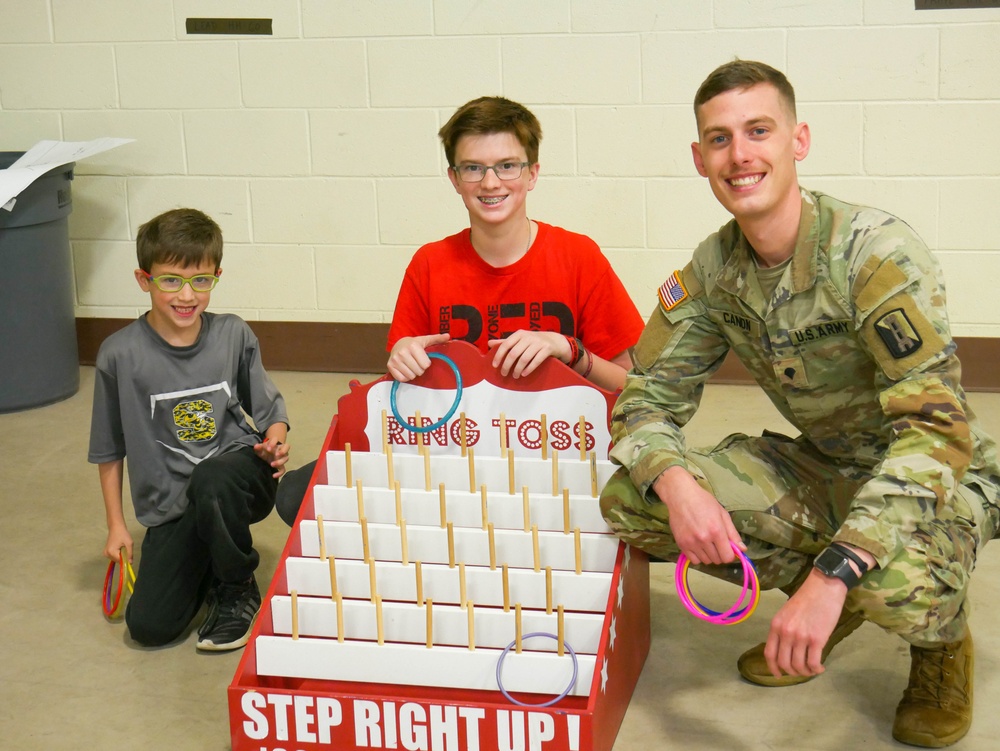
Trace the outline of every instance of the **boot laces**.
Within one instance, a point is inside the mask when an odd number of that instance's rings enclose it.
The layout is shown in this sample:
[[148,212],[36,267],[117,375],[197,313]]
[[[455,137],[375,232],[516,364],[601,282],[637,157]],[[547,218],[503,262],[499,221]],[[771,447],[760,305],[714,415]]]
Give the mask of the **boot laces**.
[[955,693],[965,700],[966,689],[950,679],[956,668],[956,659],[955,650],[944,644],[940,649],[914,649],[914,656],[909,683],[905,692],[905,699],[912,703],[945,707],[955,698]]

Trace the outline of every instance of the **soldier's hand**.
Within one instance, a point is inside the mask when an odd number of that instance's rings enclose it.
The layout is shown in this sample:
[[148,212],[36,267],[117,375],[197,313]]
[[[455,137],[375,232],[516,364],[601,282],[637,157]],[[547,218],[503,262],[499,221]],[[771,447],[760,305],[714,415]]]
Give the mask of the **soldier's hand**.
[[764,653],[770,670],[777,678],[783,673],[792,675],[813,676],[823,672],[822,653],[842,611],[847,593],[846,585],[839,580],[829,578],[814,569],[797,592],[779,609],[772,622]]
[[713,495],[700,486],[692,475],[680,466],[667,468],[654,482],[653,489],[668,508],[671,531],[681,551],[695,564],[727,564],[736,559],[731,543],[735,543],[741,550],[747,550],[727,511]]

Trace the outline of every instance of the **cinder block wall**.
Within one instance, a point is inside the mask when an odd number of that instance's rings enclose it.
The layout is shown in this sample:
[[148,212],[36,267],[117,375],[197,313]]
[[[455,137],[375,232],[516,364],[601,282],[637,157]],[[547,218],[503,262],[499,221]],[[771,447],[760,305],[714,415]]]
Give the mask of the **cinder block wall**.
[[[405,265],[417,246],[465,227],[466,214],[448,182],[436,131],[457,105],[482,94],[502,94],[530,105],[542,120],[541,182],[528,201],[531,216],[589,234],[605,249],[643,314],[652,309],[659,282],[688,259],[693,245],[728,219],[692,166],[689,145],[695,134],[690,101],[699,82],[714,66],[735,56],[765,60],[787,72],[798,92],[800,118],[811,124],[814,149],[799,169],[804,184],[853,201],[880,206],[908,220],[937,252],[947,276],[955,335],[1000,338],[1000,210],[1000,45],[1000,9],[916,10],[914,0],[803,0],[794,4],[757,0],[513,0],[502,3],[439,0],[0,0],[0,150],[24,150],[40,139],[88,140],[102,135],[135,138],[136,142],[77,164],[71,229],[78,317],[133,318],[146,304],[131,277],[138,225],[162,210],[182,205],[202,207],[222,224],[227,242],[224,281],[213,295],[213,307],[263,321],[387,323]],[[271,18],[272,36],[188,36],[184,21],[192,17]]]

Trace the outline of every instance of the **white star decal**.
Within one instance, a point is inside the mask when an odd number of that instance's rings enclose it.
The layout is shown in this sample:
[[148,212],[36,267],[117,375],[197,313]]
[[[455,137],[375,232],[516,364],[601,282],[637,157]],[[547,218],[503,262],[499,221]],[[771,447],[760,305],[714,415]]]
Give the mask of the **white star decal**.
[[611,620],[610,629],[609,650],[613,650],[615,643],[617,634],[616,633],[616,617],[617,616],[613,615]]
[[626,545],[623,558],[623,569],[627,570],[629,565],[630,559],[630,554],[631,546]]
[[606,686],[608,682],[609,678],[608,671],[608,667],[609,663],[607,658],[605,658],[601,671],[601,689],[602,693],[606,693]]
[[621,607],[624,596],[624,579],[620,577],[619,580],[619,585],[617,595],[617,607]]

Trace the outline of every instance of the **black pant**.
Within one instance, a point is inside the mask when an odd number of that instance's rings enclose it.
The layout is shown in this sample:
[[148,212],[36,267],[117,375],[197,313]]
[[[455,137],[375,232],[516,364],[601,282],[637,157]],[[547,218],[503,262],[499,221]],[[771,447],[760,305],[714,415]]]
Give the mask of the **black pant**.
[[251,524],[263,520],[273,508],[277,482],[271,475],[273,470],[247,447],[204,460],[193,469],[186,491],[188,506],[180,518],[148,529],[142,543],[142,554],[134,592],[126,609],[126,622],[133,640],[145,646],[159,646],[173,641],[183,633],[199,609],[213,580],[230,583],[244,581],[252,575],[259,563],[259,555],[252,545]]

